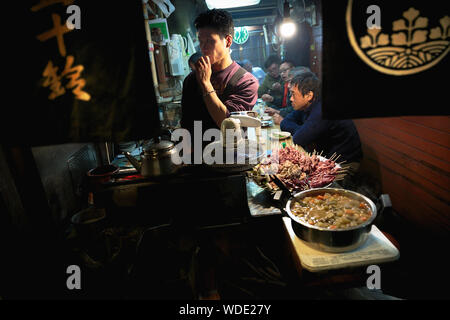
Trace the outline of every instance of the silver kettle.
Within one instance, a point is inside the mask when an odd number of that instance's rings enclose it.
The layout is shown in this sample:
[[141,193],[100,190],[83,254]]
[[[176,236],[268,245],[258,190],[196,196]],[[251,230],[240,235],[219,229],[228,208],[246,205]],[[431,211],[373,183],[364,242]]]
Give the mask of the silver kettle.
[[128,152],[124,152],[124,154],[130,162],[141,175],[145,177],[154,177],[173,174],[181,167],[172,161],[172,156],[176,151],[174,143],[170,141],[157,139],[155,142],[148,145],[144,148],[140,155],[140,162]]

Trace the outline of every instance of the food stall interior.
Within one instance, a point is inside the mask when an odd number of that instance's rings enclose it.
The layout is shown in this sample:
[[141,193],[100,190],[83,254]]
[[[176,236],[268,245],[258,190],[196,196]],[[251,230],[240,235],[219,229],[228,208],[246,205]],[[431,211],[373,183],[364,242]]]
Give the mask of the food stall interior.
[[[389,102],[382,108],[386,112],[350,107],[360,103],[349,97],[348,108],[342,114],[355,120],[363,145],[364,157],[360,172],[350,181],[336,178],[320,187],[356,192],[360,209],[374,205],[365,245],[348,253],[315,251],[301,235],[306,224],[298,222],[287,205],[296,195],[276,176],[270,176],[272,187],[280,191],[268,190],[256,176],[264,164],[256,163],[249,166],[220,168],[203,164],[184,165],[175,168],[163,159],[178,146],[171,133],[180,127],[183,80],[190,72],[188,58],[200,49],[193,21],[199,13],[211,8],[213,1],[195,0],[149,1],[116,4],[106,1],[102,5],[76,0],[82,14],[81,29],[65,33],[62,47],[59,40],[35,40],[51,26],[52,16],[67,14],[63,5],[15,5],[34,27],[26,39],[37,54],[30,58],[22,52],[11,61],[23,61],[31,76],[22,89],[28,93],[15,92],[29,113],[24,119],[19,108],[6,111],[0,147],[0,239],[2,251],[0,299],[276,299],[441,299],[449,296],[444,287],[449,226],[448,161],[449,150],[448,111],[430,110],[426,113],[390,112]],[[265,59],[274,54],[299,66],[306,66],[324,82],[324,100],[336,105],[335,83],[339,77],[328,52],[336,53],[336,44],[330,37],[329,10],[334,6],[319,0],[260,0],[251,5],[228,8],[236,27],[231,56],[234,61],[250,60],[254,67],[264,68]],[[66,87],[60,97],[48,96],[53,87],[42,85],[43,68],[60,65],[60,72],[71,63],[78,64],[85,78],[84,97]],[[382,287],[368,288],[368,265],[379,265],[382,270]],[[289,136],[263,155],[268,158],[276,148],[300,157],[302,148],[293,147]],[[329,163],[344,176],[347,168],[336,158],[326,159],[315,153],[304,155],[311,161]],[[292,38],[281,36],[280,25],[288,15],[296,24],[296,32]],[[82,269],[81,290],[70,288],[70,265]],[[262,118],[255,128],[245,128],[249,132],[271,133],[273,122],[266,128]],[[325,111],[332,118],[340,117],[334,106]],[[436,72],[444,72],[445,67],[436,65]]]

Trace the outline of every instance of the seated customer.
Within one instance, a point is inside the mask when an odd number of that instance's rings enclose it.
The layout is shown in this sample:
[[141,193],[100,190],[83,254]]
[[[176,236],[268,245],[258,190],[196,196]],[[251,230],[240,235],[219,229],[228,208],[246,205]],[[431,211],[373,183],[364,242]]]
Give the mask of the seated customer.
[[311,72],[305,72],[295,76],[291,81],[291,102],[294,110],[281,122],[280,126],[283,131],[287,131],[292,134],[294,143],[301,146],[308,152],[315,150],[320,153],[323,150],[323,156],[329,158],[335,153],[340,156],[339,161],[344,161],[355,169],[357,169],[362,158],[362,152],[360,139],[356,128],[352,120],[331,120],[323,119],[322,114],[322,106],[319,98],[320,88],[320,80]]
[[287,107],[288,95],[289,90],[290,72],[294,67],[294,63],[293,62],[288,60],[284,60],[281,64],[279,69],[282,82],[281,81],[282,87],[282,94],[283,92],[281,103],[280,105],[275,106],[281,109]]
[[270,105],[271,104],[280,105],[282,97],[281,78],[279,71],[279,68],[281,63],[280,58],[276,55],[272,55],[267,58],[264,64],[267,73],[262,84],[258,87],[258,97]]
[[291,112],[294,110],[291,103],[290,82],[294,76],[303,72],[310,72],[310,68],[302,66],[294,68],[292,62],[284,62],[280,67],[281,75],[285,83],[285,87],[288,89],[286,93],[285,91],[286,96],[283,96],[283,103],[285,100],[285,106],[281,108],[274,106],[270,107],[266,107],[265,111],[271,116],[272,116],[275,124],[279,125],[284,118]]
[[259,67],[254,67],[250,60],[246,59],[245,58],[242,62],[241,66],[246,70],[251,73],[258,80],[260,86],[263,82],[266,75],[266,73]]

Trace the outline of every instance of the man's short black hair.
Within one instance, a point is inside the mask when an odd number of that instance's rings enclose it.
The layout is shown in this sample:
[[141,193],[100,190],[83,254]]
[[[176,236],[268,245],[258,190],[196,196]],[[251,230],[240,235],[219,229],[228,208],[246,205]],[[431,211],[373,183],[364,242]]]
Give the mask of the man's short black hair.
[[313,101],[317,101],[319,99],[320,93],[320,81],[314,73],[312,72],[306,71],[308,72],[302,72],[295,75],[291,81],[291,83],[292,87],[293,87],[297,86],[298,90],[303,94],[301,95],[305,95],[311,91],[313,92]]
[[271,65],[275,63],[276,64],[280,65],[281,63],[281,59],[276,55],[270,55],[266,60],[264,63],[265,70],[266,69],[268,69]]
[[291,74],[292,78],[294,77],[298,74],[306,72],[311,72],[310,68],[309,68],[305,66],[296,66],[298,67],[294,67],[290,72],[290,76]]
[[293,61],[285,59],[286,60],[281,61],[280,65],[285,63],[289,64],[292,69],[295,65]]
[[218,9],[211,9],[213,10],[208,10],[202,13],[195,19],[194,24],[196,29],[198,30],[202,28],[211,28],[218,31],[216,32],[223,38],[228,35],[234,36],[234,23],[232,17],[230,13],[224,10]]

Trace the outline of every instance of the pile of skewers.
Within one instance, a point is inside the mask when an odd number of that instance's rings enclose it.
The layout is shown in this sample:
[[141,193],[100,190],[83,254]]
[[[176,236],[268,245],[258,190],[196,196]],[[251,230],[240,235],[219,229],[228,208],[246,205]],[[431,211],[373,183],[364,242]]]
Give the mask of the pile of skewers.
[[322,156],[322,151],[319,155],[315,150],[311,153],[306,153],[296,145],[293,145],[274,151],[272,155],[265,158],[256,166],[250,174],[254,181],[271,191],[277,191],[279,188],[274,181],[273,174],[284,183],[286,187],[293,191],[300,191],[309,189],[329,186],[334,181],[338,181],[344,179],[348,168],[344,165],[345,161],[337,162],[339,155],[334,154],[328,159]]

